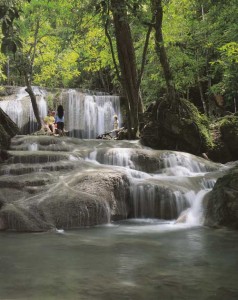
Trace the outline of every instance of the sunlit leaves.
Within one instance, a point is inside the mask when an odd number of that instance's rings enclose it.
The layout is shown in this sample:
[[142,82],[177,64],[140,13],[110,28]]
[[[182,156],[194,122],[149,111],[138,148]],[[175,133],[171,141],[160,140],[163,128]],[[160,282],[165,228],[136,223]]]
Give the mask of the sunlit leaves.
[[6,75],[4,73],[3,67],[4,68],[7,61],[7,59],[4,54],[0,52],[0,81],[6,79]]
[[226,57],[229,61],[234,63],[238,63],[238,42],[232,42],[228,43],[219,48],[222,54],[222,57]]

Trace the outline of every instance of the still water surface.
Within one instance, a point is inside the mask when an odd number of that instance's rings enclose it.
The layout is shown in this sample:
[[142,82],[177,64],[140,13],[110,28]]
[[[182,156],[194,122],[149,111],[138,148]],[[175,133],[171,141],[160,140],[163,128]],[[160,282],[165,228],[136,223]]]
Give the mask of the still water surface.
[[20,299],[43,300],[59,299],[72,300],[76,299],[85,300],[160,300],[184,299],[233,300],[238,299],[238,234],[234,231],[208,229],[203,227],[190,228],[170,223],[164,223],[157,220],[130,220],[110,225],[93,228],[54,233],[17,233],[0,233],[0,299]]

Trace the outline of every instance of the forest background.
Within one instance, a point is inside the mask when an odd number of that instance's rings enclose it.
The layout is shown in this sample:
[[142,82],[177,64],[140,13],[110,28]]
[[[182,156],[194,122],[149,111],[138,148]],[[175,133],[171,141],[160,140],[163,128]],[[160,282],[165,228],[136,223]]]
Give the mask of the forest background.
[[173,86],[180,97],[188,99],[194,103],[200,111],[211,118],[217,114],[217,107],[233,112],[237,110],[238,87],[238,27],[237,23],[238,13],[237,0],[166,0],[162,1],[154,0],[127,0],[96,1],[84,0],[80,1],[72,0],[33,0],[29,1],[17,0],[0,0],[2,29],[0,33],[2,42],[0,57],[0,77],[1,85],[10,85],[25,86],[28,80],[33,85],[48,87],[78,88],[103,91],[112,94],[125,94],[122,81],[123,73],[118,42],[119,37],[116,28],[116,16],[121,21],[125,21],[128,30],[124,32],[124,40],[129,39],[134,51],[133,62],[135,69],[139,96],[145,108],[154,101],[163,96],[168,87],[156,45],[156,39],[153,31],[155,22],[156,8],[159,3],[163,9],[163,21],[162,25],[163,37],[162,42],[167,55],[173,81]]

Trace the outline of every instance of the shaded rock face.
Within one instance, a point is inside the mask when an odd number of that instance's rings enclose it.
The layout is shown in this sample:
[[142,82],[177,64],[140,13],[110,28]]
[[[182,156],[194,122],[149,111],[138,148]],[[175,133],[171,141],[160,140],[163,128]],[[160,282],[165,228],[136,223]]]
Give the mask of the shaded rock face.
[[165,100],[160,100],[150,106],[142,117],[143,128],[141,128],[141,135],[142,143],[155,149],[164,149],[188,152],[194,154],[199,155],[207,150],[209,145],[209,135],[206,126],[204,125],[205,119],[203,120],[196,108],[192,104],[185,100],[181,100],[180,106],[179,106],[177,111],[171,109]]
[[[48,182],[44,181],[31,180],[31,182],[25,180],[23,175],[21,187],[15,185],[15,188],[20,189],[20,195],[23,197],[19,199],[19,193],[15,201],[6,201],[0,212],[0,218],[7,229],[15,229],[19,231],[42,231],[57,228],[62,228],[66,229],[79,227],[90,226],[107,223],[116,218],[127,218],[126,195],[127,187],[122,175],[110,173],[106,174],[101,169],[97,174],[71,173],[73,179],[65,178],[56,183],[54,178],[48,178]],[[118,188],[124,190],[122,195]],[[105,180],[107,181],[105,186]]]
[[1,108],[0,108],[0,162],[4,160],[6,158],[6,154],[3,152],[1,150],[6,149],[9,147],[11,138],[16,135],[19,131],[19,130],[16,124],[5,114]]
[[230,116],[226,116],[223,118],[218,120],[213,126],[212,131],[214,143],[214,147],[208,151],[208,155],[210,159],[217,162],[226,163],[230,161],[234,161],[238,160],[238,116],[232,115]]
[[209,193],[206,200],[206,204],[205,225],[213,227],[226,227],[236,229],[238,229],[238,165],[231,172],[231,173],[226,175],[218,180],[215,185],[213,190]]
[[[0,165],[0,230],[32,231],[43,231],[58,228],[68,229],[108,223],[115,220],[130,218],[155,218],[171,220],[176,219],[185,209],[189,210],[196,195],[201,189],[210,188],[219,175],[220,165],[186,153],[152,150],[143,147],[139,142],[96,140],[83,140],[66,137],[38,136],[17,136],[12,139],[11,149],[6,152],[7,160]],[[202,173],[209,173],[205,178]]]

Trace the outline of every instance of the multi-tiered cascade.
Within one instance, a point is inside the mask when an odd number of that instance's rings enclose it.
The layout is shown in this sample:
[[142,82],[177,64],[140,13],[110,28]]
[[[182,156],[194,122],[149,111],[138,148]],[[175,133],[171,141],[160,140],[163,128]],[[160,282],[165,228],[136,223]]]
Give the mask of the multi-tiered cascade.
[[218,177],[222,175],[228,168],[189,154],[170,151],[158,151],[144,148],[138,142],[95,140],[85,140],[66,137],[36,136],[17,136],[12,141],[11,149],[8,153],[8,160],[0,166],[0,229],[13,229],[21,231],[42,231],[56,228],[65,229],[97,225],[129,218],[153,218],[160,219],[175,225],[177,219],[189,225],[201,225],[203,221],[203,200],[206,193],[210,191]]

